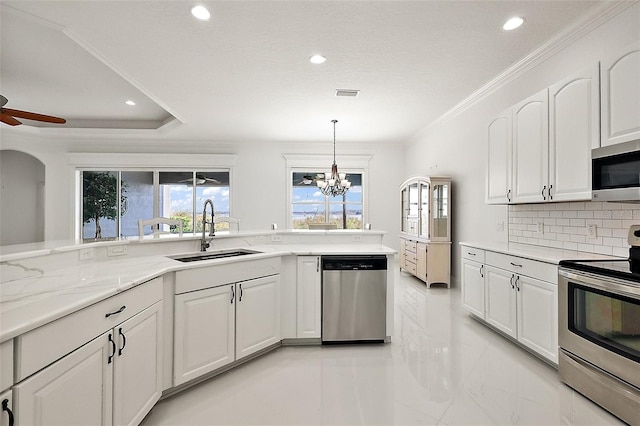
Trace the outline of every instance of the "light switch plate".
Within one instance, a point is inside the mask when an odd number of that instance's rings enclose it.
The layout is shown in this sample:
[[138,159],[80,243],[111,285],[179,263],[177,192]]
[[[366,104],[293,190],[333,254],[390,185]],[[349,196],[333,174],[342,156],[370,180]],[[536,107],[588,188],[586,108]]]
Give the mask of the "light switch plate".
[[587,238],[592,239],[598,238],[597,237],[597,225],[593,224],[589,225],[587,225]]

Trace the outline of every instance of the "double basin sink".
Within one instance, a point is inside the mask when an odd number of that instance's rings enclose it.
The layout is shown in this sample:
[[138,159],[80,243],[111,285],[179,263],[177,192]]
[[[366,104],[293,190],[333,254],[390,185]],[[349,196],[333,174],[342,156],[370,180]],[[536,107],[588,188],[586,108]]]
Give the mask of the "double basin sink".
[[242,256],[253,254],[262,253],[257,251],[242,249],[234,249],[232,250],[228,250],[212,252],[204,252],[196,254],[181,255],[175,256],[168,256],[169,258],[183,262],[193,262],[217,259]]

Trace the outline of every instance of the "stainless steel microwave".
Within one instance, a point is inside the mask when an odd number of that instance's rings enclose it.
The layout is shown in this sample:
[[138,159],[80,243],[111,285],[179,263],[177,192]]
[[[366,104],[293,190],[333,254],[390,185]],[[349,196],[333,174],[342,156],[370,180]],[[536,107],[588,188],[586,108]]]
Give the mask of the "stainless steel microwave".
[[598,148],[592,150],[592,201],[611,201],[640,203],[640,140],[636,140],[619,144]]

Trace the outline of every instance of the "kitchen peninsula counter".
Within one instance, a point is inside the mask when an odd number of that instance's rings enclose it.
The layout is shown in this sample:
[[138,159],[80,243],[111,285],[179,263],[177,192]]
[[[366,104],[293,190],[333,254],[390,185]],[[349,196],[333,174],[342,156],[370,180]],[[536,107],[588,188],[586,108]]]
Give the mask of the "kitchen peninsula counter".
[[[181,254],[196,253],[201,238],[192,234],[188,236],[137,240],[123,240],[99,243],[79,244],[72,242],[47,243],[28,245],[20,252],[17,247],[3,247],[0,259],[0,343],[10,339],[162,275],[176,271],[218,265],[240,263],[247,260],[294,255],[381,255],[393,256],[396,251],[380,243],[385,232],[373,231],[309,231],[309,233],[281,231],[262,233],[223,234],[214,237],[211,252],[232,249],[246,249],[260,252],[250,255],[184,263],[168,257]],[[128,254],[110,257],[106,251],[114,248],[118,251],[125,246]],[[79,260],[80,250],[92,249],[90,260]],[[301,239],[309,241],[306,245]]]

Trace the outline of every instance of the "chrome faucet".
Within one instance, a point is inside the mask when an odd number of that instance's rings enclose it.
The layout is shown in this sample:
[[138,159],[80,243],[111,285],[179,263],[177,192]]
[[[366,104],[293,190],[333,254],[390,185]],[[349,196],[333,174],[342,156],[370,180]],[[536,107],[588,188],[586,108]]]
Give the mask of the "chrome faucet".
[[[215,236],[214,221],[214,205],[212,199],[207,199],[204,203],[202,222],[202,227],[201,250],[203,253],[206,249],[210,247],[210,242],[213,236]],[[207,220],[207,205],[211,205],[211,220],[209,223]],[[208,222],[210,225],[210,231],[208,235],[210,238],[207,240],[205,236],[206,226]]]

